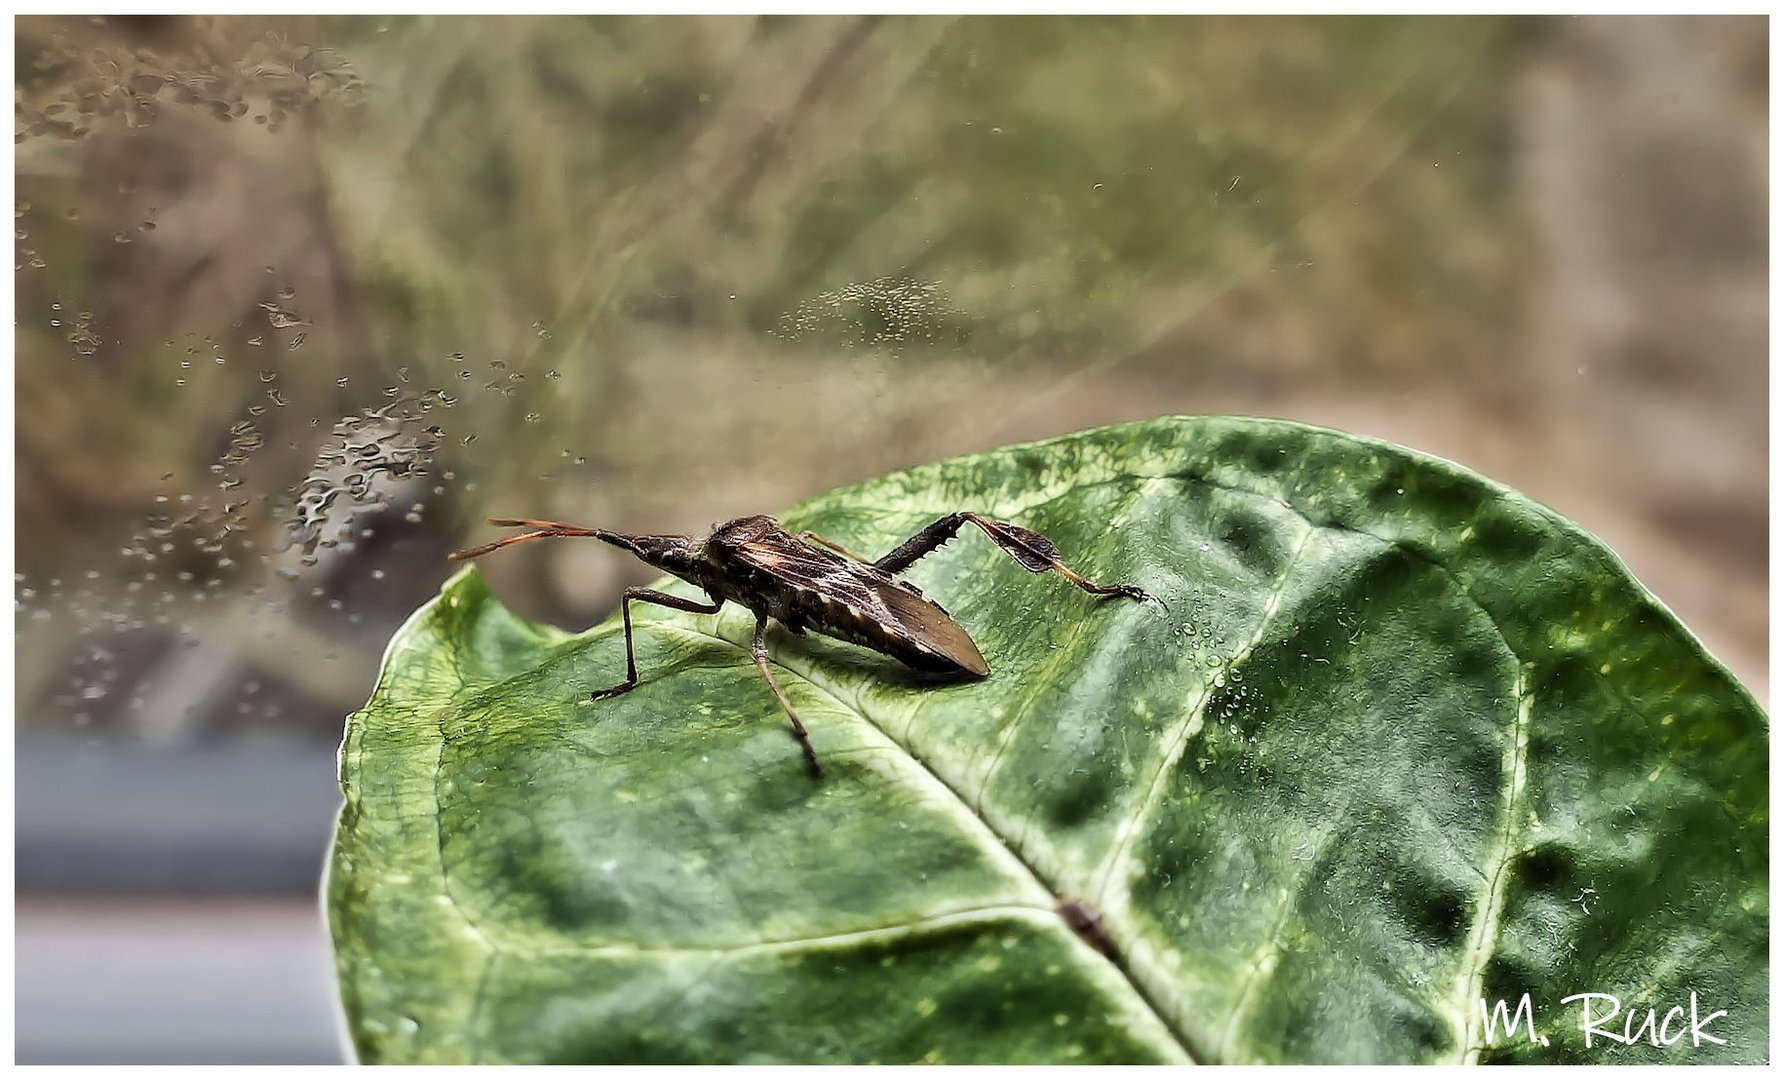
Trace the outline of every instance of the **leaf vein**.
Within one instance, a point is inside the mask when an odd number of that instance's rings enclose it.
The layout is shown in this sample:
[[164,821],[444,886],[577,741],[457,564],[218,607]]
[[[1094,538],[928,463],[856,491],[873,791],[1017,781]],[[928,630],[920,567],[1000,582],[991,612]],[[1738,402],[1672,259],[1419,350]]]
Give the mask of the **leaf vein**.
[[[866,725],[877,730],[903,753],[904,759],[916,766],[922,775],[966,812],[990,850],[1010,861],[1034,886],[1051,899],[1058,898],[1061,890],[1050,882],[991,826],[968,798],[908,747],[898,741],[883,727],[872,720],[858,704],[845,702],[838,691],[818,680],[812,672],[790,666],[782,658],[774,657],[773,661],[801,682],[834,702],[841,710],[851,713]],[[1092,950],[1092,954],[1106,959],[1133,992],[1135,999],[1171,1037],[1186,1058],[1195,1059],[1186,1035],[1171,1016],[1156,1003],[1146,988],[1122,961],[1103,957],[1102,953]],[[747,652],[748,646],[718,633],[680,624],[652,621],[652,626],[710,638]],[[715,621],[722,616],[704,616]]]

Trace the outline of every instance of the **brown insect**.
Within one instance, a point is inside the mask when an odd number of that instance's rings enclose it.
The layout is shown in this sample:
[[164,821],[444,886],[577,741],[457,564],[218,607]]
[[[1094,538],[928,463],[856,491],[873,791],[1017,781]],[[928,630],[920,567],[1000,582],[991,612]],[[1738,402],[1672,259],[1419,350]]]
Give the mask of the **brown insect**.
[[1071,929],[1087,943],[1111,959],[1119,959],[1119,952],[1106,924],[1102,912],[1089,901],[1072,893],[1063,893],[1055,910]]
[[590,695],[594,701],[624,693],[638,684],[629,602],[638,600],[699,614],[716,613],[727,600],[748,608],[757,616],[751,656],[788,716],[814,777],[822,771],[805,727],[769,668],[765,634],[771,617],[797,635],[808,629],[872,649],[920,670],[982,679],[990,669],[969,635],[946,611],[896,575],[948,541],[967,523],[977,525],[1001,548],[1032,573],[1053,571],[1088,593],[1154,600],[1137,585],[1092,583],[1061,563],[1057,547],[1040,533],[972,513],[956,512],[937,520],[877,560],[869,560],[811,531],[792,534],[772,517],[758,515],[731,520],[703,538],[674,535],[632,535],[550,521],[490,517],[489,524],[532,530],[451,554],[453,560],[473,559],[511,544],[544,538],[592,537],[634,553],[640,560],[704,589],[710,602],[687,599],[637,585],[623,590],[621,603],[627,656],[626,679]]

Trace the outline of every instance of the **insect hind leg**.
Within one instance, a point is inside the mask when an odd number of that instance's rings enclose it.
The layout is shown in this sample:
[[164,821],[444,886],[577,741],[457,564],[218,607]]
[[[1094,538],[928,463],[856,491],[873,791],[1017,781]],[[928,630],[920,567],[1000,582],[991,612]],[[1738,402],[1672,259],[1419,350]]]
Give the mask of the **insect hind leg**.
[[797,538],[805,542],[818,544],[859,563],[874,565],[874,560],[865,557],[840,544],[825,537],[812,530],[804,530],[797,534]]
[[1085,592],[1100,595],[1120,595],[1143,601],[1156,599],[1135,584],[1098,584],[1083,577],[1062,563],[1056,544],[1041,534],[1011,523],[991,519],[969,512],[955,512],[939,519],[901,544],[875,563],[876,568],[891,574],[897,574],[949,541],[969,522],[979,527],[997,545],[1026,569],[1034,573],[1054,572]]

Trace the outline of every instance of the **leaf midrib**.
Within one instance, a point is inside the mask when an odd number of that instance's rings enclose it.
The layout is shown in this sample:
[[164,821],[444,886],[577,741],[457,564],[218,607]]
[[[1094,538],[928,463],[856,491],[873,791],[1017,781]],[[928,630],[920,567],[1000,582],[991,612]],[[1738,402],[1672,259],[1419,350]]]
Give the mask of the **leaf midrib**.
[[[1061,887],[1048,881],[1045,875],[989,824],[968,797],[928,765],[912,748],[892,735],[888,728],[872,719],[858,703],[846,703],[838,690],[817,679],[811,670],[801,670],[775,655],[772,661],[816,692],[830,699],[837,708],[877,731],[958,807],[969,822],[969,828],[980,835],[980,845],[1013,862],[1036,888],[1055,900],[1061,895]],[[1135,1000],[1172,1039],[1187,1061],[1202,1061],[1192,1050],[1189,1037],[1157,1002],[1124,963],[1080,942],[1085,952],[1109,966],[1129,988]],[[749,646],[725,636],[678,623],[633,619],[634,628],[641,625],[715,641],[750,656]],[[1061,931],[1078,939],[1054,910],[1049,909]],[[715,620],[723,616],[705,616]]]

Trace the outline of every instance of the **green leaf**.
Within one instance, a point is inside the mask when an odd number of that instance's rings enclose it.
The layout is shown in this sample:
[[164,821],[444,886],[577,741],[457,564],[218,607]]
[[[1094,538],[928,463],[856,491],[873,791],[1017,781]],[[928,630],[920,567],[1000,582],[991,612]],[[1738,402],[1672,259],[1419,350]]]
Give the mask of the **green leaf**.
[[[947,511],[972,509],[1040,530],[1090,579],[1139,582],[1169,606],[1088,597],[1054,576],[1034,577],[971,530],[908,572],[968,628],[993,669],[987,680],[945,683],[830,639],[770,634],[777,670],[827,769],[810,778],[785,718],[746,653],[754,621],[736,607],[712,617],[635,607],[641,686],[611,701],[586,700],[625,670],[617,617],[579,636],[523,622],[498,605],[474,570],[458,575],[395,636],[371,702],[349,719],[341,760],[343,807],[326,890],[345,1018],[364,1061],[1763,1061],[1767,1059],[1767,719],[1748,695],[1602,545],[1550,511],[1454,465],[1386,444],[1284,422],[1169,417],[941,462],[815,498],[782,518],[864,552],[882,552]],[[1585,1046],[1577,995],[1590,991],[1663,1018],[1695,992],[1708,1040]],[[1482,1036],[1481,999],[1516,1004],[1530,993],[1539,1040]],[[1113,956],[1074,933],[1057,908],[1068,893],[1099,910]]]

